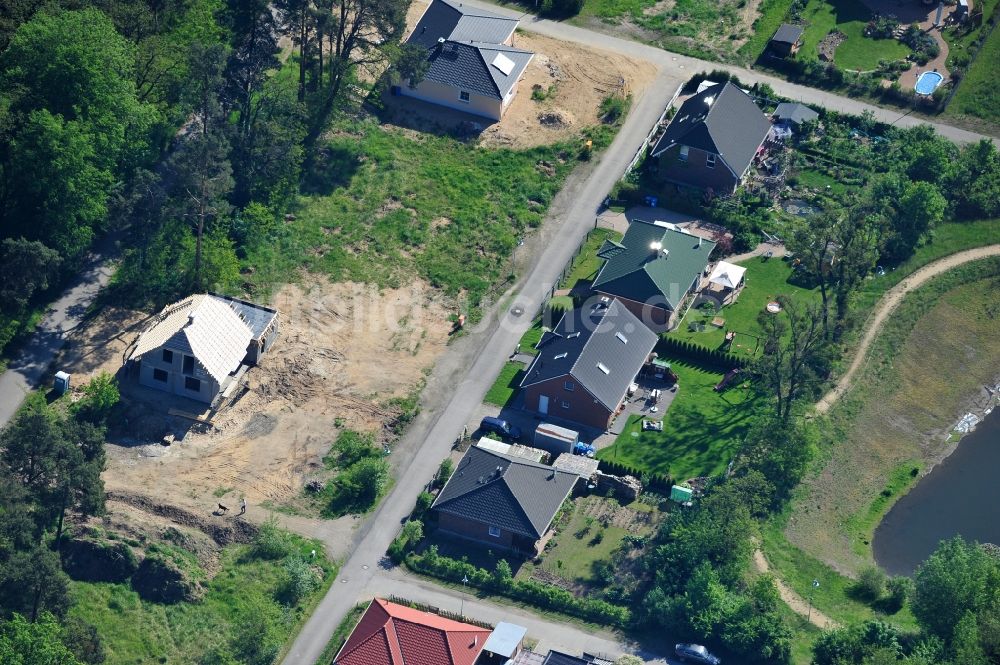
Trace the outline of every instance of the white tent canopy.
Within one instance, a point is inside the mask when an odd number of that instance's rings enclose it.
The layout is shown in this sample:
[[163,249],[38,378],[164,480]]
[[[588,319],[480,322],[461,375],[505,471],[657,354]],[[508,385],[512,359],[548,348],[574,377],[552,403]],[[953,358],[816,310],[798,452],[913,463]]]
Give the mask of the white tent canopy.
[[723,261],[718,261],[709,278],[709,283],[731,289],[735,289],[740,285],[744,278],[746,268]]

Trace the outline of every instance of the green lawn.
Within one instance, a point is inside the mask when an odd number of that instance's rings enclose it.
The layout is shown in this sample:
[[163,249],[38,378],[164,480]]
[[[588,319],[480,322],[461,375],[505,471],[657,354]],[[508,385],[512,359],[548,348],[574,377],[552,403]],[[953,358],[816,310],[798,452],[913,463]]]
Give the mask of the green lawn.
[[700,367],[685,361],[668,358],[679,379],[679,393],[664,415],[663,432],[640,432],[640,418],[632,418],[613,446],[598,451],[597,457],[629,465],[644,471],[667,474],[678,480],[722,473],[732,459],[750,423],[754,398],[750,388],[734,387],[717,394],[713,388],[723,377],[722,373]]
[[506,406],[513,398],[524,375],[525,368],[521,363],[513,362],[507,362],[501,371],[494,383],[484,398],[484,403],[502,407]]
[[817,44],[834,29],[841,30],[848,38],[836,49],[835,64],[842,69],[865,71],[875,69],[881,60],[898,60],[906,57],[912,51],[896,39],[869,39],[862,34],[873,13],[859,0],[810,0],[802,14],[807,24],[802,40],[803,44],[797,58],[802,59],[818,59]]
[[[817,290],[804,288],[791,283],[793,269],[788,262],[780,259],[757,257],[740,264],[747,268],[746,285],[734,304],[725,306],[719,313],[707,308],[690,310],[680,327],[669,335],[685,339],[711,349],[718,348],[723,344],[726,330],[732,330],[744,334],[737,336],[732,352],[736,354],[751,354],[756,344],[756,338],[761,334],[757,318],[769,302],[779,295],[787,295],[795,301],[818,298]],[[717,328],[710,323],[717,315],[725,320],[724,328]],[[693,331],[688,328],[690,323],[705,323],[704,331]]]
[[[207,585],[205,596],[200,602],[165,605],[143,600],[127,584],[71,582],[71,595],[74,603],[69,613],[95,625],[107,652],[107,665],[130,665],[142,663],[200,664],[212,649],[225,644],[237,629],[238,620],[247,601],[258,598],[280,619],[272,627],[282,643],[287,643],[295,634],[327,587],[334,574],[334,566],[321,557],[314,562],[323,568],[325,580],[308,598],[285,610],[275,597],[285,577],[282,561],[246,560],[243,556],[248,548],[244,546],[232,546],[222,551],[221,569]],[[322,550],[318,543],[293,537],[301,557],[308,559],[310,549]]]
[[799,186],[825,191],[834,196],[842,196],[847,193],[848,189],[846,185],[835,178],[820,170],[813,168],[802,168],[795,171],[795,176],[798,180]]
[[531,327],[522,336],[519,343],[521,352],[533,355],[537,355],[537,351],[535,347],[538,343],[543,333],[542,319],[538,318],[533,322]]
[[597,256],[597,252],[606,238],[616,241],[621,241],[622,234],[610,229],[599,228],[593,230],[588,236],[579,253],[574,259],[570,270],[560,286],[564,289],[572,289],[580,280],[592,281],[605,261]]
[[609,560],[613,551],[618,548],[624,537],[629,533],[626,529],[611,525],[604,527],[600,522],[588,517],[577,502],[572,519],[560,532],[556,538],[556,545],[546,553],[540,565],[542,569],[571,581],[583,584],[594,584],[593,566],[596,562]]
[[277,242],[254,249],[246,262],[255,268],[251,280],[262,290],[270,284],[287,282],[299,267],[330,275],[333,279],[362,281],[382,286],[400,286],[420,277],[453,296],[464,296],[472,309],[511,273],[510,257],[519,237],[541,224],[549,204],[574,166],[577,141],[525,150],[485,149],[444,136],[407,131],[382,123],[376,117],[352,118],[340,117],[333,122],[325,145],[320,145],[317,162],[304,177],[303,194],[294,219],[283,225]]
[[1000,31],[994,29],[980,50],[975,61],[965,74],[946,110],[947,115],[969,115],[995,123],[1000,122],[1000,87],[997,80],[997,72],[1000,65]]

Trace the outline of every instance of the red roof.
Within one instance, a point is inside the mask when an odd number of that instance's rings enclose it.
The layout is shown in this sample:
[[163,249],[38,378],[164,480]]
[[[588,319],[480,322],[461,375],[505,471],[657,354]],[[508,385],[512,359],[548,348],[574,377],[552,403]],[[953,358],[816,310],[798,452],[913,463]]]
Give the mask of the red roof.
[[473,665],[492,631],[376,598],[366,611],[335,659],[333,665]]

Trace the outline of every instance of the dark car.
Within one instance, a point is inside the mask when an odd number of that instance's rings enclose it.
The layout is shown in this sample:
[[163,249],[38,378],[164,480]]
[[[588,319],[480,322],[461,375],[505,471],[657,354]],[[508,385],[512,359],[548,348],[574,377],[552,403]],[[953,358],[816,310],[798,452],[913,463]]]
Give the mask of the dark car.
[[707,665],[720,665],[722,660],[710,653],[704,646],[695,644],[682,644],[675,645],[675,652],[678,658],[683,662],[697,663]]
[[516,440],[520,439],[522,435],[521,429],[500,418],[492,417],[484,417],[481,422],[479,427],[480,433],[493,433],[505,438]]

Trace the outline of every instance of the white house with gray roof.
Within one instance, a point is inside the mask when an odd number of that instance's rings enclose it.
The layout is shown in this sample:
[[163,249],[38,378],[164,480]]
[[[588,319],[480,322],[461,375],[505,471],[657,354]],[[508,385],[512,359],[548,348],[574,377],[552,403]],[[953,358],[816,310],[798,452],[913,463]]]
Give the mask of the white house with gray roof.
[[253,364],[273,345],[278,333],[278,315],[275,310],[237,299],[213,294],[196,294],[164,308],[140,335],[126,361],[132,371],[137,373],[139,384],[210,404],[231,385],[242,367]]
[[470,7],[448,0],[432,0],[406,42],[428,49],[428,70],[416,85],[406,80],[399,88],[399,94],[499,121],[517,94],[517,86],[534,53],[513,47],[514,33],[519,20],[501,16],[485,10]]

